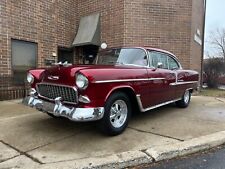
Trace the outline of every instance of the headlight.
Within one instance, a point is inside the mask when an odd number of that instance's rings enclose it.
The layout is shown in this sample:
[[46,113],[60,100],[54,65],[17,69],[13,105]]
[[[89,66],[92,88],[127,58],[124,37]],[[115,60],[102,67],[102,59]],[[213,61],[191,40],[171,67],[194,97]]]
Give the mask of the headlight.
[[34,76],[30,73],[28,73],[27,76],[27,82],[31,84],[34,82]]
[[85,76],[81,74],[77,74],[76,77],[76,84],[79,89],[83,89],[83,90],[87,88],[88,86],[88,80]]

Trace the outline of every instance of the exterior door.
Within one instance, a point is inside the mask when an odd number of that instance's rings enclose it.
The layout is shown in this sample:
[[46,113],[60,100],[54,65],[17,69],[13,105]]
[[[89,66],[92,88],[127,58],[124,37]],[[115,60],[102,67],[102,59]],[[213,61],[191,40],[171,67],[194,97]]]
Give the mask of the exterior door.
[[181,98],[182,94],[183,96],[183,91],[186,89],[183,89],[183,87],[179,85],[176,85],[177,82],[181,82],[185,79],[183,79],[185,76],[185,72],[182,70],[180,70],[180,65],[178,63],[172,56],[168,55],[168,65],[170,70],[173,70],[176,75],[176,82],[171,84],[176,84],[172,86],[174,87],[173,88],[175,89],[175,96],[174,94],[175,98],[173,99],[177,99]]

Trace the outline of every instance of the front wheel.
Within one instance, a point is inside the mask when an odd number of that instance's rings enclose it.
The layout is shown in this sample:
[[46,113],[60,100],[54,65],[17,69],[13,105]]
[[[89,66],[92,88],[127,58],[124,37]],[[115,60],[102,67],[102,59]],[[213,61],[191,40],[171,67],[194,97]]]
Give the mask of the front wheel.
[[181,100],[177,101],[176,104],[178,107],[184,108],[188,107],[188,106],[190,102],[191,96],[191,92],[188,90],[186,90],[183,95]]
[[130,101],[126,94],[125,94],[121,92],[116,92],[109,97],[105,105],[105,111],[104,116],[100,121],[100,129],[106,134],[114,136],[117,135],[121,134],[126,128],[128,124],[129,119],[131,114],[131,108]]

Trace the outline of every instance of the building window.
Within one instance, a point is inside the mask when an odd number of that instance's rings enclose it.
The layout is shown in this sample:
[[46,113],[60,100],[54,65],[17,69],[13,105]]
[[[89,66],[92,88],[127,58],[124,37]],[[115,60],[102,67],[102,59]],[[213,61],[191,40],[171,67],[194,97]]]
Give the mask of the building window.
[[35,68],[36,67],[37,57],[37,44],[32,42],[23,41],[19,40],[14,40],[13,38],[12,43],[12,69],[14,77],[18,79],[19,80],[23,80],[26,75],[26,71],[31,68]]

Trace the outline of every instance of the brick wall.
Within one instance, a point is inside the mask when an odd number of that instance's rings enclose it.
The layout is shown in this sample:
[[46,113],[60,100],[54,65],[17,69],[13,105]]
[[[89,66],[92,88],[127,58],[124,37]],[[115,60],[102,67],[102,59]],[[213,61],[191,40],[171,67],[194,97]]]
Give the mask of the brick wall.
[[7,75],[11,74],[11,39],[19,39],[38,43],[38,67],[43,66],[44,58],[51,57],[53,52],[57,53],[58,46],[63,47],[70,47],[75,36],[79,25],[80,17],[91,14],[99,11],[101,15],[101,41],[107,43],[109,47],[116,46],[148,46],[162,48],[170,51],[178,56],[184,68],[193,68],[200,71],[201,51],[201,46],[194,42],[193,37],[197,27],[202,31],[203,17],[203,0],[159,0],[111,0],[106,2],[105,0],[32,0],[0,0],[0,75]]
[[10,73],[10,61],[9,54],[10,54],[8,50],[9,46],[8,35],[9,27],[9,23],[8,18],[9,12],[8,7],[6,1],[0,1],[0,35],[0,69],[0,75],[6,75]]
[[[125,17],[125,44],[138,46],[140,45],[144,45],[158,48],[162,48],[170,51],[178,57],[182,64],[184,68],[190,68],[190,49],[192,18],[192,0],[169,0],[134,0],[132,1],[126,0]],[[202,56],[198,56],[199,58]]]
[[1,20],[0,21],[1,25],[0,34],[0,59],[1,57],[0,75],[7,75],[11,74],[11,39],[16,39],[34,42],[38,43],[38,67],[43,66],[44,64],[44,58],[52,58],[52,52],[57,53],[58,46],[65,47],[70,47],[72,43],[73,39],[75,35],[76,11],[76,3],[72,0],[63,1],[59,0],[39,0],[35,1],[25,0],[17,1],[19,0],[1,0],[0,3]]
[[[202,57],[202,46],[199,44],[194,40],[194,36],[197,35],[197,31],[199,28],[200,34],[200,36],[198,35],[202,40],[203,38],[203,25],[204,19],[203,21],[204,13],[204,1],[202,0],[193,0],[192,11],[192,24],[191,33],[191,37],[190,62],[190,68],[191,68],[200,72],[201,72],[201,68],[202,60],[201,55]],[[203,42],[202,43],[203,45]]]

